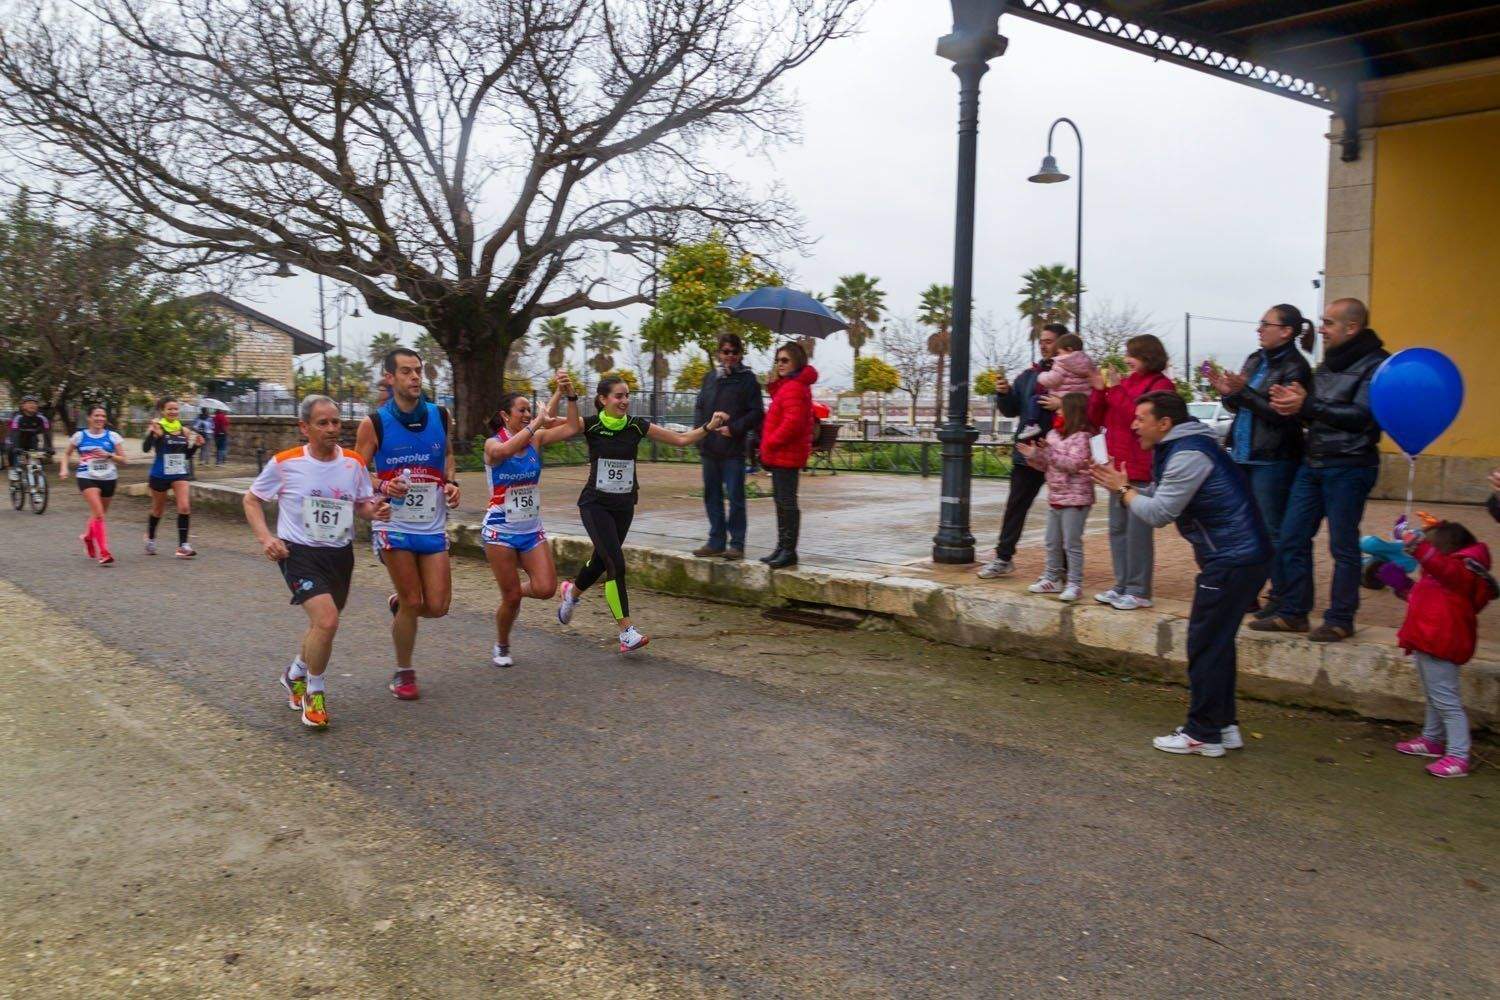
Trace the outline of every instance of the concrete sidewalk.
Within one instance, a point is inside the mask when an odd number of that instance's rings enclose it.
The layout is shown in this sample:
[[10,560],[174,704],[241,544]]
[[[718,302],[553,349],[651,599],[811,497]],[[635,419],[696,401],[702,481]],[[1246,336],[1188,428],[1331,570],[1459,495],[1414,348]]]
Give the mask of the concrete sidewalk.
[[[699,469],[695,465],[663,463],[641,466],[642,496],[627,548],[633,581],[648,588],[750,605],[835,608],[888,620],[936,641],[1022,654],[1092,669],[1126,672],[1184,683],[1186,620],[1195,570],[1190,549],[1173,528],[1157,532],[1155,609],[1123,613],[1091,601],[1091,595],[1112,583],[1104,503],[1094,505],[1085,541],[1085,600],[1072,606],[1025,591],[1041,570],[1045,501],[1034,505],[1012,579],[985,582],[974,577],[975,567],[935,566],[928,557],[938,509],[939,479],[872,474],[804,475],[800,491],[804,518],[799,568],[772,573],[754,559],[772,548],[775,521],[766,476],[751,479],[768,496],[749,500],[749,559],[736,563],[690,556],[707,537]],[[1393,639],[1406,607],[1388,593],[1365,592],[1356,637],[1339,644],[1315,644],[1300,636],[1241,632],[1241,692],[1251,696],[1384,718],[1421,719],[1423,703],[1419,681]],[[544,473],[545,520],[561,567],[576,567],[590,550],[573,502],[586,474],[585,467],[560,467]],[[1464,700],[1477,726],[1500,727],[1500,642],[1484,634],[1497,615],[1491,608],[1481,618],[1481,650],[1464,672]],[[481,473],[462,474],[464,494],[452,533],[456,553],[479,554],[477,527],[487,493]],[[976,480],[973,519],[986,558],[1009,490],[1004,481]],[[1427,505],[1432,514],[1461,521],[1499,552],[1500,528],[1479,507]],[[249,479],[195,483],[195,497],[235,504]],[[1368,507],[1364,531],[1385,534],[1402,505],[1377,500]],[[1317,539],[1318,599],[1326,599],[1329,567],[1325,540]]]

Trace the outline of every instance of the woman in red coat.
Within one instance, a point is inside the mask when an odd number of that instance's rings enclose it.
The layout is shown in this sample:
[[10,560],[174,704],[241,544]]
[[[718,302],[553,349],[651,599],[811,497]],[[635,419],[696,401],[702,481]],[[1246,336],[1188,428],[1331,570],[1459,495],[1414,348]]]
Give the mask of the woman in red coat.
[[774,569],[795,565],[798,560],[796,552],[800,522],[797,495],[800,471],[806,464],[811,452],[815,421],[813,414],[811,388],[818,378],[816,370],[808,364],[806,352],[800,344],[789,341],[777,350],[775,358],[775,378],[766,386],[771,399],[761,431],[761,461],[772,477],[777,524],[777,548],[770,556],[761,559]]
[[[1152,391],[1175,391],[1174,383],[1163,373],[1169,361],[1164,345],[1152,334],[1133,336],[1125,344],[1126,375],[1116,385],[1108,385],[1101,372],[1095,374],[1095,388],[1091,395],[1088,416],[1090,423],[1104,430],[1111,464],[1124,470],[1138,491],[1149,486],[1152,479],[1152,454],[1141,447],[1132,427],[1138,397]],[[1154,553],[1152,528],[1141,519],[1129,516],[1118,495],[1111,493],[1109,503],[1109,536],[1114,575],[1114,585],[1094,598],[1121,611],[1151,606]]]

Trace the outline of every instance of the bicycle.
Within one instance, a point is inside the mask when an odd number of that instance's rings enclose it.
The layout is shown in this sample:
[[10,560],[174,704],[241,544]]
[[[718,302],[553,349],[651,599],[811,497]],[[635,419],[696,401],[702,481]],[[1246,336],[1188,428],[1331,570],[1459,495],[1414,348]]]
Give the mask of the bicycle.
[[11,472],[19,472],[19,475],[8,477],[11,503],[14,510],[21,511],[29,500],[33,513],[39,515],[44,513],[48,505],[49,487],[45,468],[52,455],[51,451],[26,450],[19,454],[20,466],[12,468]]

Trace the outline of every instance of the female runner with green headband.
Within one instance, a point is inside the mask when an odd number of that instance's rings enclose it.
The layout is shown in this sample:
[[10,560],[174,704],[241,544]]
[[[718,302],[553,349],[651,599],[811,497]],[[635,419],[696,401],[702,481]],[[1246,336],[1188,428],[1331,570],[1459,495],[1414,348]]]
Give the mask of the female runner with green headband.
[[626,583],[626,568],[622,546],[631,524],[639,492],[636,474],[636,458],[640,443],[647,439],[679,447],[695,444],[728,420],[726,412],[715,412],[708,423],[686,433],[677,433],[628,414],[630,391],[626,382],[617,376],[602,379],[594,395],[597,413],[586,421],[582,430],[589,447],[590,473],[578,501],[580,517],[594,547],[593,556],[574,581],[564,582],[558,620],[567,625],[582,594],[602,576],[608,575],[604,596],[619,627],[620,650],[623,654],[644,647],[650,640],[631,624]]

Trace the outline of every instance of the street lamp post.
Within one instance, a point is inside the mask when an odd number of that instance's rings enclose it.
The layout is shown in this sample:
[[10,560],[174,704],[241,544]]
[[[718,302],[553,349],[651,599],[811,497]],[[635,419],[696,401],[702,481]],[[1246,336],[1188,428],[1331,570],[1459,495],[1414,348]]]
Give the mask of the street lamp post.
[[1033,183],[1056,183],[1069,180],[1070,176],[1059,169],[1056,159],[1052,154],[1054,131],[1059,124],[1067,124],[1074,132],[1079,151],[1075,247],[1075,329],[1082,336],[1083,318],[1081,303],[1083,288],[1081,261],[1082,257],[1084,145],[1079,129],[1069,117],[1058,117],[1048,129],[1047,149],[1039,171],[1027,179]]
[[1004,53],[1008,41],[998,32],[998,20],[1005,7],[1005,0],[951,0],[954,24],[952,33],[938,40],[937,55],[952,61],[960,83],[953,295],[952,349],[947,420],[936,434],[943,447],[939,528],[933,540],[933,559],[935,563],[962,564],[974,562],[975,540],[970,528],[970,488],[973,446],[979,432],[969,424],[969,388],[977,145],[980,82],[988,67],[988,61]]

